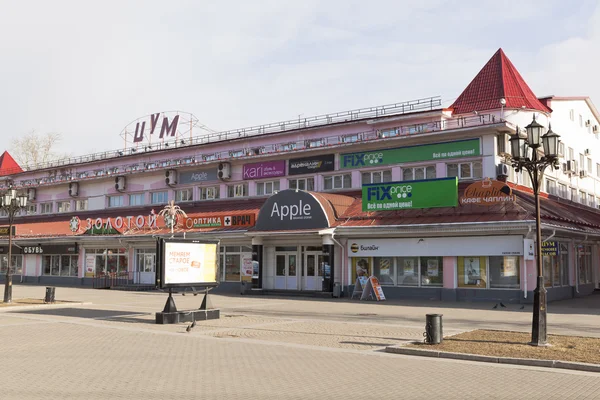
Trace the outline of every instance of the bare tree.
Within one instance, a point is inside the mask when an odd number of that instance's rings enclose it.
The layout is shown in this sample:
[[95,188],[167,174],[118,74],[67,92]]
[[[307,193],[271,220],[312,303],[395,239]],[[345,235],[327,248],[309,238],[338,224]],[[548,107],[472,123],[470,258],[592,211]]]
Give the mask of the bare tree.
[[12,155],[23,169],[29,169],[33,168],[37,165],[45,163],[63,157],[65,155],[56,153],[55,148],[62,138],[61,133],[51,132],[44,134],[39,134],[34,131],[31,131],[23,136],[14,140],[12,144]]

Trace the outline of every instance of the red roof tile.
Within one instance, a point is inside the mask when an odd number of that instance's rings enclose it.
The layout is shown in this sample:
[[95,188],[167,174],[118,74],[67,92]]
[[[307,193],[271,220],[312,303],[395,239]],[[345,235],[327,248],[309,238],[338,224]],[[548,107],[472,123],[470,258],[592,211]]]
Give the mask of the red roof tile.
[[5,176],[19,173],[24,171],[22,169],[9,153],[6,150],[0,157],[0,176]]
[[501,108],[500,99],[504,98],[506,102],[505,108],[524,108],[548,112],[552,112],[547,106],[540,102],[503,51],[499,49],[476,76],[467,87],[450,107],[454,114],[463,114]]

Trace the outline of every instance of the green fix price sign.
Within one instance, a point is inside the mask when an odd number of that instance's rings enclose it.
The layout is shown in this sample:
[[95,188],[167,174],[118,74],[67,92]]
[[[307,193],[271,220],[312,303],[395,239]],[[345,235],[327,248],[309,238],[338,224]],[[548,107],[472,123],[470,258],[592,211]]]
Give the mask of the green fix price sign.
[[456,207],[458,204],[458,177],[415,181],[392,182],[376,184],[368,184],[362,186],[362,211],[386,211],[408,209],[415,209],[445,207]]
[[352,169],[364,167],[395,164],[407,162],[430,161],[453,158],[479,156],[480,154],[480,143],[479,139],[470,139],[458,141],[438,143],[429,145],[422,145],[372,151],[355,153],[347,153],[341,155],[341,169]]

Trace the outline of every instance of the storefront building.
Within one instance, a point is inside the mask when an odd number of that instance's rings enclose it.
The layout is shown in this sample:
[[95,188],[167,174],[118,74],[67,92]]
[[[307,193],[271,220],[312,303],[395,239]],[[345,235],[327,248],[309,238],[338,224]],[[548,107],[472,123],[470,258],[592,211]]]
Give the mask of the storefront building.
[[[376,275],[388,298],[412,297],[451,300],[499,299],[524,303],[531,299],[536,277],[533,249],[534,208],[528,176],[513,172],[507,154],[509,136],[538,116],[539,122],[561,134],[561,169],[547,172],[543,187],[543,265],[549,300],[587,295],[600,286],[600,212],[600,158],[594,151],[600,140],[600,115],[588,98],[536,97],[500,49],[449,109],[436,97],[195,137],[179,133],[176,117],[156,114],[175,127],[170,135],[144,143],[150,133],[138,135],[125,149],[55,162],[24,171],[4,163],[9,157],[0,157],[0,191],[11,185],[30,199],[27,209],[17,218],[12,262],[17,282],[93,286],[154,285],[156,267],[155,238],[171,234],[159,212],[172,200],[188,215],[178,219],[173,235],[220,240],[219,291],[239,291],[241,281],[264,291],[334,292],[336,287],[348,297],[359,275]],[[469,191],[470,184],[493,181],[511,188],[511,198],[497,204],[481,204]],[[0,214],[0,273],[8,267],[6,221]],[[510,94],[515,86],[521,95]]]

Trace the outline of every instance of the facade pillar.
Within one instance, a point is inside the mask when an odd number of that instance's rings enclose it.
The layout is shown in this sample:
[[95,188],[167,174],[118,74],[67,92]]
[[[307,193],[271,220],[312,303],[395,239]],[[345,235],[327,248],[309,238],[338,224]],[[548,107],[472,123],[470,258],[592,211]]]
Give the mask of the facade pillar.
[[330,235],[323,235],[323,244],[322,248],[323,256],[323,262],[324,266],[323,271],[323,284],[322,291],[333,292],[333,288],[335,280],[335,246],[333,241]]
[[[258,237],[254,237],[252,240],[252,254],[253,268],[252,283],[253,287],[261,289],[263,288],[263,269],[264,271],[263,262],[263,245],[262,238]],[[255,271],[258,270],[258,273]]]

